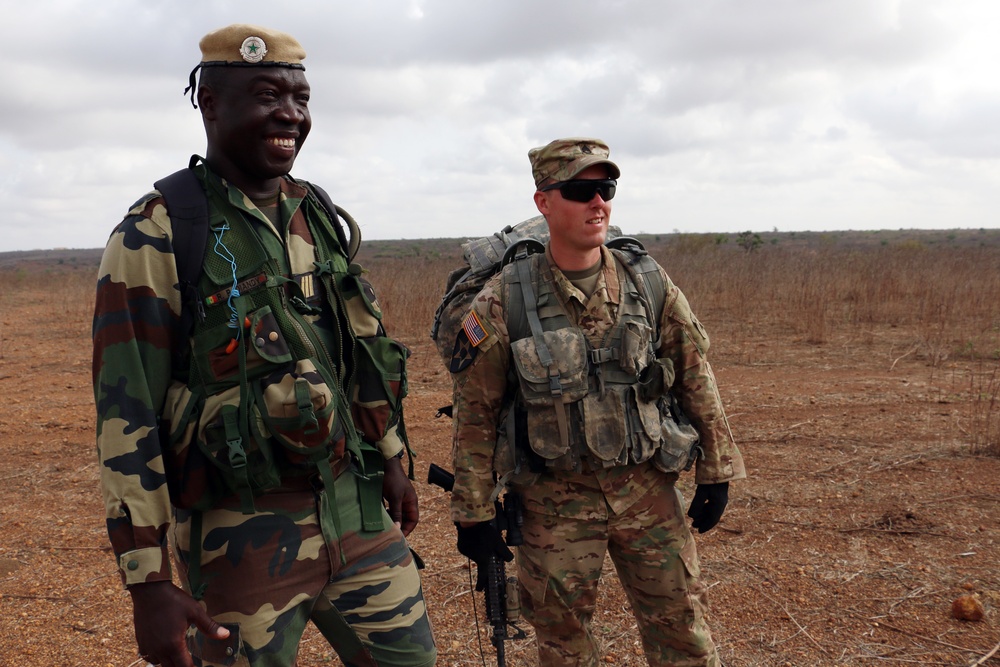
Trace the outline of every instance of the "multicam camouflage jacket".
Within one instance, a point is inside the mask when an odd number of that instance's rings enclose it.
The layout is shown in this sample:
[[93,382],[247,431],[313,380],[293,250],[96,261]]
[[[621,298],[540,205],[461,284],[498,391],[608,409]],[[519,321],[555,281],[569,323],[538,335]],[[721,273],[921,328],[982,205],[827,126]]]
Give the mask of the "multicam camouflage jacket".
[[[454,434],[453,451],[455,482],[452,494],[452,519],[458,521],[483,521],[492,518],[495,473],[504,468],[501,458],[505,438],[497,438],[510,397],[513,358],[507,306],[511,303],[510,291],[518,286],[504,274],[515,269],[510,265],[488,282],[471,307],[471,339],[464,345],[456,344],[456,354],[464,355],[463,369],[454,376]],[[742,458],[730,432],[713,372],[707,358],[710,340],[681,292],[660,267],[666,289],[665,302],[659,325],[660,336],[654,357],[667,361],[674,373],[668,384],[698,433],[702,452],[697,462],[695,482],[702,484],[728,481],[746,477]],[[557,296],[572,325],[581,331],[592,349],[599,349],[623,315],[623,286],[628,284],[624,269],[607,248],[602,248],[603,265],[594,294],[587,299],[552,262],[551,255],[546,250],[542,280],[550,279]],[[663,483],[652,465],[605,467],[599,464],[592,471],[612,508],[616,510],[634,501],[650,484]],[[527,505],[550,503],[561,491],[547,488],[549,482],[560,486],[560,471],[534,479],[523,491]],[[588,505],[570,503],[558,511],[586,519],[596,518]],[[530,438],[540,433],[540,421],[528,429]],[[604,500],[592,507],[604,507]]]
[[[244,511],[252,511],[253,496],[279,485],[285,477],[319,473],[329,481],[349,450],[359,459],[379,460],[400,454],[406,445],[401,402],[406,393],[405,348],[384,334],[378,302],[360,267],[350,263],[332,231],[327,213],[303,184],[288,177],[281,182],[278,203],[281,231],[241,192],[201,166],[196,169],[209,194],[210,232],[199,290],[201,310],[190,333],[178,330],[183,304],[172,243],[174,232],[164,199],[155,191],[139,200],[111,235],[100,265],[93,331],[93,376],[97,418],[97,442],[108,532],[126,584],[170,578],[166,535],[174,508],[206,509],[224,495],[240,495]],[[178,346],[189,350],[188,364],[178,368],[172,352]]]

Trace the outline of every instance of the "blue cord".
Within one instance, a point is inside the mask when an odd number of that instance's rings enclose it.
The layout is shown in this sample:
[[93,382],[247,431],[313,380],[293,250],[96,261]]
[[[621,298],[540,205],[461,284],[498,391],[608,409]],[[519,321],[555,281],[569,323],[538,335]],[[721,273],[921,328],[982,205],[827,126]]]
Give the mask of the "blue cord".
[[[222,243],[222,234],[230,228],[228,224],[224,224],[221,228],[212,228],[217,240],[213,251],[220,257],[231,264],[232,272],[232,285],[229,296],[227,299],[227,304],[231,312],[231,316],[227,326],[231,328],[237,329],[237,338],[239,338],[242,328],[239,326],[237,310],[233,304],[233,299],[241,296],[237,287],[237,266],[235,258],[228,248]],[[220,252],[220,247],[223,252]]]

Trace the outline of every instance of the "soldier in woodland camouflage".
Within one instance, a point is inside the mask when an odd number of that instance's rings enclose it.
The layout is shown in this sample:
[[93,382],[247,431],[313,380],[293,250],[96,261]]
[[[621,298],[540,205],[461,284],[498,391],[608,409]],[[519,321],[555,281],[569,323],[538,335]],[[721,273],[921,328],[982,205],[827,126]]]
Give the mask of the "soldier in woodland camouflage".
[[[647,280],[637,278],[630,264],[639,257],[604,247],[619,168],[609,160],[608,146],[596,139],[573,138],[554,141],[529,153],[536,187],[534,202],[547,221],[549,238],[545,251],[510,263],[479,292],[456,339],[451,365],[454,382],[454,484],[451,507],[461,552],[476,561],[504,553],[502,542],[492,525],[496,487],[503,484],[522,495],[524,507],[524,544],[516,554],[523,609],[536,634],[540,666],[598,665],[601,653],[590,627],[605,553],[611,556],[635,615],[648,664],[659,666],[719,666],[719,659],[706,621],[707,601],[695,546],[675,483],[693,451],[696,458],[696,491],[688,513],[699,532],[710,530],[720,519],[728,499],[728,482],[746,477],[743,460],[733,441],[707,354],[710,341],[685,298],[660,267],[653,265],[663,286],[662,303],[642,303]],[[522,310],[532,295],[537,303],[538,326],[524,332]],[[697,448],[677,427],[678,406],[696,430]],[[527,280],[535,294],[519,291]]]
[[[384,334],[377,299],[342,235],[336,233],[337,212],[320,203],[311,185],[287,175],[311,127],[302,48],[291,36],[262,27],[232,24],[202,39],[197,96],[208,138],[206,159],[193,158],[191,168],[208,203],[209,233],[193,304],[186,301],[175,249],[186,224],[157,190],[140,199],[110,236],[100,267],[94,323],[93,379],[97,411],[97,441],[108,530],[123,582],[132,596],[137,649],[147,662],[175,667],[219,665],[293,666],[305,624],[312,620],[347,665],[429,666],[437,658],[415,558],[405,539],[418,521],[417,498],[401,460],[407,445],[402,415],[407,349]],[[173,585],[168,544],[172,545],[181,587]],[[189,307],[197,311],[189,332],[179,325]]]

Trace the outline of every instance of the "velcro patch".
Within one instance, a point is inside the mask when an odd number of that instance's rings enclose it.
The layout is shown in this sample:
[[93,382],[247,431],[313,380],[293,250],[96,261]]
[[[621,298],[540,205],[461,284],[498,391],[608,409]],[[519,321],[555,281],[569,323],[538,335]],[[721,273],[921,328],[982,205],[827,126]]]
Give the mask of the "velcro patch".
[[478,355],[478,349],[470,345],[469,339],[464,329],[458,332],[455,345],[453,349],[452,357],[449,364],[449,372],[455,374],[459,373],[469,367]]
[[477,347],[488,338],[489,334],[484,329],[476,313],[472,310],[464,319],[462,327],[469,341],[473,347]]

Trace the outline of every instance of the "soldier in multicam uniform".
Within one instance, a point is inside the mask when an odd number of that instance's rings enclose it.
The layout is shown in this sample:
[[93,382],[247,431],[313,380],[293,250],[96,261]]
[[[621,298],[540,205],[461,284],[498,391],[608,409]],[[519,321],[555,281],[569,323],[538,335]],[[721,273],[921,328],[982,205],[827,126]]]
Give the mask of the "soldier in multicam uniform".
[[[139,654],[150,663],[180,667],[195,665],[293,666],[306,623],[312,620],[347,665],[427,666],[437,659],[415,557],[404,539],[418,521],[417,496],[400,459],[406,446],[401,402],[406,393],[405,348],[385,335],[375,295],[332,225],[337,214],[320,204],[310,185],[287,176],[311,126],[302,48],[291,36],[262,27],[233,25],[207,35],[201,42],[201,75],[196,92],[208,139],[206,159],[192,159],[192,168],[209,201],[210,225],[191,332],[177,326],[185,309],[174,243],[180,233],[165,199],[156,190],[140,200],[112,233],[100,267],[94,326],[94,386],[97,409],[97,439],[108,530],[123,580],[132,598]],[[168,533],[182,584],[174,586],[168,556]]]
[[[529,152],[536,188],[533,201],[548,223],[549,241],[544,251],[508,264],[477,296],[457,338],[451,366],[454,382],[454,483],[451,506],[461,552],[478,563],[509,555],[492,523],[495,494],[503,483],[523,497],[525,542],[518,551],[517,569],[524,614],[536,631],[539,666],[598,665],[600,650],[590,627],[605,553],[609,553],[631,604],[649,665],[720,665],[706,620],[707,602],[694,543],[675,484],[690,455],[697,457],[696,491],[688,514],[700,533],[716,525],[728,501],[728,481],[745,478],[744,463],[729,430],[713,372],[706,357],[709,340],[685,298],[659,265],[647,260],[662,281],[662,315],[656,323],[657,304],[636,307],[644,288],[618,252],[604,247],[619,168],[609,160],[608,146],[596,139],[561,139]],[[517,265],[529,261],[542,335],[517,333],[511,305],[532,297],[515,298],[525,275]],[[667,414],[671,394],[697,431],[698,449],[678,434],[677,422]]]

